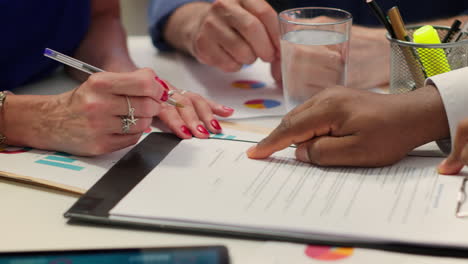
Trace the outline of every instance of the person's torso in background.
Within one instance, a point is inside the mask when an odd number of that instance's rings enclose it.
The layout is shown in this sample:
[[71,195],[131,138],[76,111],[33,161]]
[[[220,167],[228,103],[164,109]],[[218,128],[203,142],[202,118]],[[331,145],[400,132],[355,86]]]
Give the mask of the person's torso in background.
[[0,0],[0,23],[2,27],[2,40],[0,44],[0,90],[8,90],[32,81],[40,79],[51,73],[59,64],[43,56],[43,52],[46,47],[54,49],[63,53],[72,55],[87,32],[90,22],[90,0]]
[[[403,1],[395,0],[376,0],[384,12],[394,6],[398,6],[405,23],[413,23],[458,15],[468,11],[468,0],[447,0],[443,1],[437,0],[407,0]],[[346,10],[353,15],[353,23],[361,25],[375,25],[382,26],[368,7],[365,0],[267,0],[277,11],[291,8],[309,6],[332,7]]]

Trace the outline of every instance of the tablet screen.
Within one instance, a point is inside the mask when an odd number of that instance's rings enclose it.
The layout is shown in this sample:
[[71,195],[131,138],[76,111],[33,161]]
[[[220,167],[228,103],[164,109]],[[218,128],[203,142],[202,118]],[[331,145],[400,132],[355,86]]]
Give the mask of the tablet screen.
[[90,250],[66,251],[32,252],[10,253],[0,253],[0,264],[88,264],[92,263],[109,264],[125,264],[129,263],[136,264],[228,264],[229,260],[226,248],[221,246],[213,246],[211,247],[194,247],[172,248],[153,248],[131,249]]

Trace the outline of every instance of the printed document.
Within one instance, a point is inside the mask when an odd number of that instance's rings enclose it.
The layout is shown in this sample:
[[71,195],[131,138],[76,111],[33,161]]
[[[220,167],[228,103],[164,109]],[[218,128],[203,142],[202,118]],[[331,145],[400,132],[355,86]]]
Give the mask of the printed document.
[[252,160],[247,158],[245,152],[253,143],[194,139],[182,142],[111,211],[111,216],[144,220],[152,219],[190,223],[200,223],[220,227],[257,229],[266,232],[273,230],[293,234],[309,234],[313,237],[330,235],[378,242],[386,241],[468,246],[468,237],[463,230],[468,230],[468,219],[459,219],[454,216],[458,192],[463,178],[459,176],[441,176],[435,169],[441,158],[409,157],[392,166],[379,168],[318,167],[294,160],[294,148],[288,148],[264,160]]

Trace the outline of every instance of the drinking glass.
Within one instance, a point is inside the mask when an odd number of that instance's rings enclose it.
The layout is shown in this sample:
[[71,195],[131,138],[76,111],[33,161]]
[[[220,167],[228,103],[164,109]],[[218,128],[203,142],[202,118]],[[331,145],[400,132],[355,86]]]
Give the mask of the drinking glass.
[[325,88],[338,85],[346,86],[346,80],[349,51],[350,32],[352,23],[352,16],[349,12],[335,8],[315,7],[307,7],[285,10],[279,14],[281,41],[281,65],[284,97],[286,106],[288,111],[301,104],[312,96]]

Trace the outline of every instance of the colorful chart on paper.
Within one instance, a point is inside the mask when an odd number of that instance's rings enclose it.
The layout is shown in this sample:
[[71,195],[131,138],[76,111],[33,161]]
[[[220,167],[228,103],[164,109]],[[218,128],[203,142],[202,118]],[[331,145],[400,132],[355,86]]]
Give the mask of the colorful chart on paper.
[[248,80],[240,80],[232,83],[232,86],[236,88],[245,89],[255,89],[264,88],[266,85],[266,83],[260,81]]
[[268,109],[280,106],[282,104],[278,101],[269,99],[253,99],[255,100],[250,100],[245,102],[244,105],[245,106],[249,108],[258,109]]
[[350,257],[353,253],[354,249],[352,248],[341,247],[319,246],[307,246],[305,250],[305,255],[313,259],[320,260],[330,261],[334,260],[338,260]]
[[[222,119],[236,119],[251,118],[271,116],[284,116],[287,112],[283,102],[284,101],[281,85],[275,82],[270,71],[270,64],[259,60],[238,72],[230,73],[225,73],[216,68],[201,64],[195,60],[182,55],[177,58],[181,66],[179,73],[182,77],[177,85],[181,87],[189,87],[190,91],[196,93],[220,104],[231,107],[235,110],[232,115]],[[251,99],[259,99],[256,101],[250,102]]]

